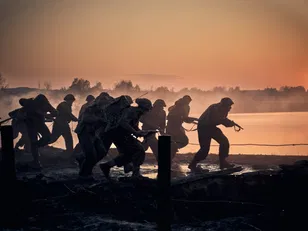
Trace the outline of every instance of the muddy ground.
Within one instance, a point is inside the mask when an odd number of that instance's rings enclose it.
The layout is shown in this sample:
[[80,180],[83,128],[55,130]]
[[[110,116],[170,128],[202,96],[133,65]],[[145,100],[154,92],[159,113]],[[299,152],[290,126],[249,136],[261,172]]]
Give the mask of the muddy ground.
[[[1,209],[7,215],[0,218],[1,227],[7,227],[26,230],[155,230],[158,215],[157,210],[157,196],[159,191],[156,182],[157,164],[152,154],[148,154],[142,170],[143,175],[150,178],[139,181],[133,181],[124,174],[121,168],[112,169],[112,181],[107,181],[102,175],[98,168],[94,169],[95,181],[87,182],[78,180],[78,168],[71,163],[61,152],[62,150],[49,147],[41,151],[41,160],[44,167],[41,172],[28,171],[24,164],[32,159],[30,154],[16,153],[16,161],[18,181],[11,185],[2,185],[1,196]],[[307,171],[295,172],[286,172],[279,169],[279,164],[292,164],[296,161],[307,159],[303,156],[231,155],[230,161],[244,167],[243,171],[229,176],[210,176],[195,182],[172,186],[171,192],[172,202],[172,230],[301,230],[302,220],[299,209],[305,209],[307,204],[306,197],[308,190],[306,184],[308,177]],[[190,177],[187,173],[187,165],[193,154],[178,154],[174,160],[182,167],[173,173],[173,182],[180,178]],[[212,171],[217,170],[217,155],[210,155],[203,165]],[[116,155],[116,151],[112,150],[103,162]]]

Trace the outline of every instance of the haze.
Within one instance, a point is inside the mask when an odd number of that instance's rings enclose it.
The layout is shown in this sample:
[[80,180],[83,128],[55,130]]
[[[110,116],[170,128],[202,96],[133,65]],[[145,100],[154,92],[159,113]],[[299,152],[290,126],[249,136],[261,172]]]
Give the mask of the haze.
[[275,0],[255,0],[251,1],[229,0],[206,1],[202,0],[183,1],[179,0],[150,1],[136,0],[124,1],[84,0],[0,0],[0,70],[7,79],[11,86],[22,86],[37,87],[39,81],[51,81],[54,88],[69,85],[74,77],[85,78],[92,82],[101,81],[107,88],[120,79],[129,79],[145,88],[156,87],[162,85],[175,88],[196,87],[207,89],[216,86],[237,86],[248,88],[278,87],[282,85],[302,85],[308,88],[308,39],[308,4],[303,1]]

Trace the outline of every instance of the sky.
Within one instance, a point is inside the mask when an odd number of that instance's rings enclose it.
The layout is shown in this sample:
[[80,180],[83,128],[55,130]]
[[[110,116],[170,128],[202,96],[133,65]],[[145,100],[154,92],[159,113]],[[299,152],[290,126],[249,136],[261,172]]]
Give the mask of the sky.
[[0,71],[6,78],[11,87],[22,86],[37,87],[39,82],[43,85],[45,81],[50,81],[55,89],[69,85],[75,77],[88,79],[92,83],[99,81],[106,87],[112,87],[118,80],[129,79],[143,88],[157,87],[161,85],[176,89],[187,87],[197,87],[203,89],[209,89],[215,86],[239,86],[245,89],[255,89],[269,87],[279,87],[283,85],[302,85],[308,88],[308,2],[304,0],[204,0],[84,0],[0,0]]

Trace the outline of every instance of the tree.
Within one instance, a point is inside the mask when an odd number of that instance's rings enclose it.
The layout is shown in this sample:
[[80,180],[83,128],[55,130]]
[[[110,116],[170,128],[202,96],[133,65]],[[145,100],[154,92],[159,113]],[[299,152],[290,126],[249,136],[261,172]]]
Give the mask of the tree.
[[236,88],[230,87],[228,90],[228,91],[233,93],[236,92],[240,92],[240,87],[238,86],[234,87]]
[[278,90],[275,88],[268,88],[268,87],[264,89],[264,92],[270,95],[274,95],[278,93]]
[[74,78],[74,79],[70,87],[69,88],[70,90],[81,93],[84,92],[89,91],[90,89],[90,82],[87,80],[85,80],[81,78],[80,79],[78,78]]
[[102,88],[102,83],[100,82],[96,82],[96,83],[92,88],[92,90],[98,91],[102,91],[103,87]]
[[52,85],[51,82],[47,81],[45,82],[44,83],[44,88],[49,91],[50,90],[52,89]]
[[218,86],[213,88],[213,92],[221,93],[225,93],[226,91],[226,89],[227,88]]
[[6,79],[3,77],[2,73],[0,73],[0,90],[3,89],[7,88],[8,86]]
[[132,81],[128,80],[130,81],[127,81],[123,80],[119,82],[115,84],[115,85],[114,89],[117,90],[124,91],[122,90],[126,91],[130,91],[134,90],[134,85],[133,87]]
[[170,92],[168,88],[163,86],[158,87],[155,91],[155,92],[160,93],[169,93]]
[[286,93],[305,93],[306,91],[305,87],[301,86],[293,87],[288,86],[284,86],[280,88],[280,91]]

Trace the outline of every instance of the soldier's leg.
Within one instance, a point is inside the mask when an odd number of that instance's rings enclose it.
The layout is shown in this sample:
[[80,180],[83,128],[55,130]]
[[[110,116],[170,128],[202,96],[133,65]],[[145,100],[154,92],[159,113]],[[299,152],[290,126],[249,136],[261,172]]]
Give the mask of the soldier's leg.
[[65,141],[66,151],[70,154],[74,153],[73,152],[73,139],[71,131],[69,126],[67,123],[67,126],[62,126],[62,135]]
[[91,138],[91,135],[86,132],[88,131],[83,131],[78,135],[80,146],[84,154],[84,158],[83,158],[79,160],[80,166],[79,176],[83,176],[86,177],[92,175],[92,167],[94,162],[95,164],[95,155],[93,146]]
[[175,137],[175,139],[177,143],[178,149],[179,149],[183,148],[187,146],[189,142],[189,140],[186,134],[184,129],[182,128],[180,129],[179,129]]
[[27,131],[29,138],[29,139],[31,143],[31,152],[33,157],[33,161],[39,168],[39,159],[38,148],[37,135],[37,131],[35,127],[34,127],[32,123],[28,123],[30,124],[27,124]]
[[154,133],[153,135],[152,135],[148,138],[147,142],[153,153],[157,161],[158,159],[158,141]]
[[26,152],[30,153],[31,151],[31,142],[28,135],[26,128],[23,132],[22,130],[22,135],[24,143],[24,148],[25,152]]
[[62,129],[60,125],[54,122],[53,125],[52,131],[51,133],[51,137],[49,143],[50,144],[52,144],[56,142],[59,138],[63,134]]
[[229,151],[230,145],[228,139],[222,132],[219,128],[216,128],[215,133],[213,133],[213,139],[218,142],[220,146],[219,147],[219,152],[220,168],[234,167],[230,164],[226,161],[226,159],[229,155]]
[[[139,142],[138,147],[136,151],[136,144],[137,140],[131,136],[123,135],[124,136],[116,135],[112,140],[116,147],[117,147],[118,151],[120,154],[112,160],[102,164],[100,164],[100,167],[102,171],[106,177],[109,177],[110,169],[115,166],[120,167],[130,164],[133,160],[133,156],[135,151],[144,153],[145,157],[145,153],[143,148],[141,144]],[[138,157],[134,157],[135,161],[134,162],[135,164],[145,161],[143,156],[143,161],[141,156],[138,163],[137,158]],[[138,153],[135,154],[139,155]]]
[[189,165],[188,168],[190,168],[192,171],[197,170],[197,164],[206,158],[208,155],[210,148],[212,134],[212,130],[201,126],[199,127],[198,128],[198,136],[200,148],[193,158],[193,159]]
[[95,164],[96,164],[104,158],[108,153],[112,144],[112,136],[107,133],[102,137],[100,139],[96,139],[94,143],[94,147],[96,152],[96,159]]
[[135,140],[135,144],[134,142],[132,146],[131,144],[132,158],[132,162],[134,167],[133,172],[133,176],[140,176],[140,166],[144,163],[145,157],[145,152],[140,143],[138,140]]

